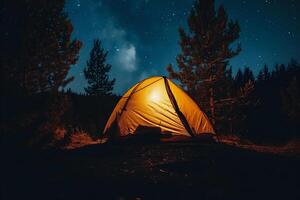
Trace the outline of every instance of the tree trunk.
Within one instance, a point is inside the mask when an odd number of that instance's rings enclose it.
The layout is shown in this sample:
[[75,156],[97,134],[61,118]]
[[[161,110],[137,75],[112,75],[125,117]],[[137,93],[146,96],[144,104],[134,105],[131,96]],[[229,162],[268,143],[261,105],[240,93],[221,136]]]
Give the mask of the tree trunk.
[[209,92],[210,96],[210,105],[211,117],[211,121],[214,126],[215,124],[215,112],[214,97],[213,82],[213,75],[212,77],[213,73],[212,66],[213,65],[209,64],[210,72],[209,80],[210,84]]
[[215,124],[215,111],[214,98],[214,94],[212,86],[209,90],[210,92],[210,104],[211,118],[212,118],[211,121],[214,126]]

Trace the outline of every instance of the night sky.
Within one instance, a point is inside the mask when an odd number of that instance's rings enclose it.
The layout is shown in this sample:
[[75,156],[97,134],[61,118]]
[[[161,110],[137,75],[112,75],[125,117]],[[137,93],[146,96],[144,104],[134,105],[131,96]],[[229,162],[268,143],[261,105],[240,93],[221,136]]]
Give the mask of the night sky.
[[[70,74],[75,76],[75,80],[69,85],[75,92],[82,92],[86,83],[82,72],[89,55],[94,39],[98,38],[102,40],[105,49],[109,51],[108,63],[112,64],[111,77],[117,78],[114,93],[121,94],[138,81],[150,76],[167,74],[165,68],[168,63],[176,64],[175,57],[180,52],[178,26],[187,27],[187,17],[194,0],[67,0],[65,9],[69,16],[74,27],[73,37],[82,41],[84,45],[80,52],[80,58],[76,65],[71,70]],[[238,68],[251,67],[256,74],[266,62],[270,67],[277,63],[287,63],[292,57],[299,60],[300,56],[300,0],[216,0],[217,5],[223,4],[230,18],[239,21],[241,28],[241,36],[239,40],[242,46],[242,52],[229,62],[235,73]]]

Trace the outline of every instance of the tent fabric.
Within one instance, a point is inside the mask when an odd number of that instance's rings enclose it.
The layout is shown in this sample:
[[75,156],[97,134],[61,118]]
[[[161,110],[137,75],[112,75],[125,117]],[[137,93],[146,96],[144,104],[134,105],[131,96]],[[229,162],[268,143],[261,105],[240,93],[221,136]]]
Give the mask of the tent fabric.
[[148,78],[136,84],[123,95],[115,107],[104,129],[104,134],[109,137],[110,131],[114,125],[117,125],[119,136],[126,136],[130,134],[134,134],[138,127],[160,127],[162,134],[166,133],[170,133],[173,135],[184,135],[189,136],[198,135],[204,133],[210,133],[215,134],[214,130],[207,117],[200,109],[199,107],[188,94],[170,80],[164,77],[157,76]]

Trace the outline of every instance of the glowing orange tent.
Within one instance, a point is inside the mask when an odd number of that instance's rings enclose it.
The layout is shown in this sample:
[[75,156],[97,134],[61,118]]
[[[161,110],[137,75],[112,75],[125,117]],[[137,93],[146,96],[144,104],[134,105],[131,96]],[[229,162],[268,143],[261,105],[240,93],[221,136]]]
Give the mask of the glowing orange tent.
[[151,77],[136,84],[123,95],[114,109],[105,127],[104,133],[107,137],[110,134],[116,134],[119,136],[126,136],[135,133],[138,127],[159,127],[162,134],[166,133],[170,133],[173,135],[180,135],[193,136],[205,133],[215,133],[211,124],[206,116],[188,94],[170,80],[165,77],[158,77]]

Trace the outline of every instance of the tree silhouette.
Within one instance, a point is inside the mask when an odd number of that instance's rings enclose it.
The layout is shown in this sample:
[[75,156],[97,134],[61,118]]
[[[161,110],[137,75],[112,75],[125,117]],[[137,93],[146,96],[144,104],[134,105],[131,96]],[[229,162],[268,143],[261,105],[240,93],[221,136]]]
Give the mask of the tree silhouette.
[[177,57],[177,63],[179,70],[177,73],[170,64],[167,68],[170,77],[179,80],[184,88],[191,94],[207,113],[213,123],[215,123],[216,117],[216,101],[228,97],[228,70],[227,68],[229,59],[237,55],[241,49],[239,44],[233,51],[231,44],[239,37],[240,29],[238,23],[228,19],[228,17],[223,6],[220,6],[216,11],[215,9],[214,0],[197,0],[192,9],[188,18],[189,33],[187,33],[181,28],[179,29],[180,37],[181,52]]
[[271,74],[270,74],[268,66],[265,64],[262,70],[260,70],[260,71],[257,78],[259,82],[260,81],[266,81],[270,80],[270,78]]
[[21,1],[13,0],[5,0],[1,6],[1,18],[4,24],[5,32],[1,42],[5,50],[3,54],[4,60],[1,56],[1,75],[2,81],[1,88],[3,92],[3,100],[1,97],[1,106],[5,107],[5,113],[0,117],[2,118],[0,126],[5,128],[5,133],[19,139],[27,144],[39,143],[37,144],[47,143],[57,128],[63,127],[64,115],[69,106],[69,99],[61,92],[68,83],[74,79],[68,75],[71,65],[75,64],[78,58],[79,51],[82,45],[80,41],[71,38],[73,28],[71,22],[64,10],[65,0],[52,0],[54,1],[42,0],[38,1],[32,0]]
[[87,62],[87,65],[84,70],[84,74],[86,79],[87,79],[88,85],[85,89],[85,90],[88,95],[101,96],[108,96],[112,94],[113,86],[115,82],[115,79],[109,80],[108,72],[110,71],[111,67],[111,65],[106,63],[106,58],[108,54],[108,52],[103,49],[101,42],[98,38],[97,40],[94,41],[94,45],[90,53],[90,58]]
[[238,88],[242,87],[244,79],[244,77],[243,73],[241,69],[238,69],[237,73],[234,79],[236,88]]
[[266,65],[261,69],[255,81],[254,97],[257,99],[257,103],[252,108],[243,113],[247,116],[247,119],[244,127],[250,131],[246,135],[251,139],[260,142],[270,142],[283,143],[294,137],[299,137],[299,123],[298,123],[300,114],[299,103],[299,88],[300,66],[298,62],[292,59],[288,65],[281,64],[281,65],[276,64],[273,68]]
[[300,116],[300,96],[299,79],[298,81],[296,75],[289,83],[286,89],[282,89],[281,91],[282,99],[282,106],[283,110],[286,114],[289,119],[295,122],[299,122]]
[[[67,15],[64,11],[64,0],[55,0],[51,1],[45,0],[38,1],[32,0],[26,1],[15,1],[6,4],[4,11],[4,15],[11,15],[6,18],[16,26],[10,26],[7,32],[13,36],[7,39],[7,45],[13,44],[15,51],[8,58],[5,64],[7,67],[11,82],[17,82],[20,88],[29,94],[39,93],[48,91],[55,92],[64,87],[74,78],[72,77],[67,77],[71,65],[76,63],[79,51],[82,45],[80,41],[71,39],[71,35],[73,28],[71,23]],[[12,41],[17,39],[17,42]]]
[[238,69],[236,76],[234,77],[234,81],[235,89],[239,89],[238,90],[244,86],[244,85],[250,81],[250,82],[254,83],[255,79],[255,78],[252,71],[249,67],[245,67],[243,72],[241,69]]
[[248,82],[250,82],[248,81],[254,82],[255,80],[252,70],[248,67],[247,66],[244,70],[243,79],[243,85]]

